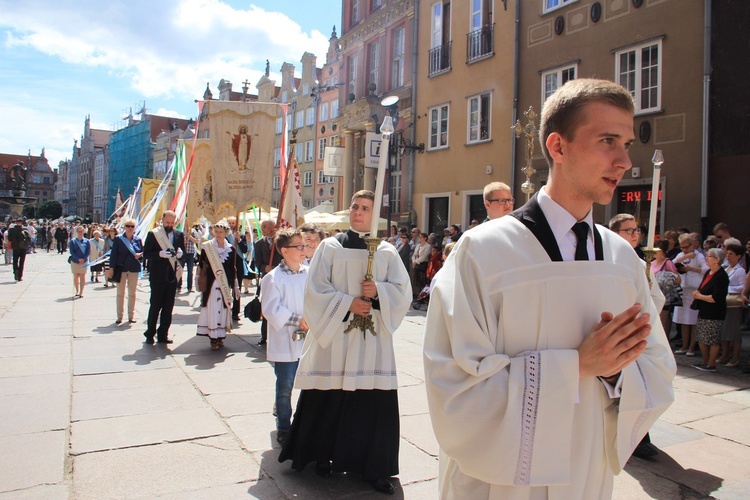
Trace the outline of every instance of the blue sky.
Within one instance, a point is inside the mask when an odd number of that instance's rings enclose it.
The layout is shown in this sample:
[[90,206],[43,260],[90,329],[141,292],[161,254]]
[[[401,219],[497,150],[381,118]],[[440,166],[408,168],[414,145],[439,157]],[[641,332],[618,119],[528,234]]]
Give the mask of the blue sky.
[[149,113],[187,117],[196,116],[195,98],[201,98],[207,81],[216,95],[219,80],[223,78],[233,82],[233,89],[241,91],[242,82],[247,78],[254,87],[264,71],[266,58],[270,60],[271,76],[280,83],[280,67],[285,60],[300,68],[299,60],[306,50],[318,55],[318,67],[323,65],[331,31],[334,24],[340,34],[341,0],[292,1],[288,0],[157,0],[24,0],[0,0],[0,94],[5,102],[5,115],[0,122],[0,153],[38,155],[43,147],[52,167],[71,155],[74,140],[82,135],[85,116],[90,115],[93,128],[115,129],[124,125],[123,118],[131,107],[135,110],[145,102]]

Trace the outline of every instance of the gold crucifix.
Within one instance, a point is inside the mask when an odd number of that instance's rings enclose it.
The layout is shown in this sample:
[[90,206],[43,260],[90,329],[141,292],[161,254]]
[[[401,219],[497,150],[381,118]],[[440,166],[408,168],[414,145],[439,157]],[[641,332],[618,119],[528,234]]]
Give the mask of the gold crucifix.
[[522,190],[527,196],[527,201],[536,190],[535,185],[531,182],[531,178],[536,172],[532,165],[532,161],[534,152],[535,144],[538,134],[535,122],[538,115],[533,109],[531,105],[528,110],[524,113],[527,119],[526,125],[521,125],[520,118],[512,128],[515,132],[516,138],[525,137],[527,149],[526,154],[526,164],[522,171],[526,176],[526,180],[522,185]]

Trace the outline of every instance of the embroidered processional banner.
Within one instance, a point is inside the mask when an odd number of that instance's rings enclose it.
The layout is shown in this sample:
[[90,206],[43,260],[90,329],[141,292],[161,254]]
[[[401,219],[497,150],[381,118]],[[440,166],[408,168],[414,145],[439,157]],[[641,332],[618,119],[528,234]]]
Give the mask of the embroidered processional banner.
[[[196,139],[194,155],[190,173],[187,204],[186,227],[191,227],[202,215],[212,222],[219,220],[214,217],[215,207],[214,203],[212,170],[211,163],[210,141],[206,139]],[[186,156],[188,162],[194,145],[192,140],[185,140],[185,147]]]
[[236,215],[237,212],[244,212],[253,204],[269,208],[272,189],[275,128],[278,105],[271,103],[249,103],[225,101],[206,101],[210,137],[211,165],[213,181],[214,218]]
[[164,211],[168,209],[168,201],[171,201],[174,191],[174,187],[168,188],[165,193],[160,193],[159,189],[162,184],[162,180],[156,179],[152,179],[142,178],[140,206],[142,208],[158,197],[162,197],[157,201],[158,207],[155,212],[154,220],[159,221]]

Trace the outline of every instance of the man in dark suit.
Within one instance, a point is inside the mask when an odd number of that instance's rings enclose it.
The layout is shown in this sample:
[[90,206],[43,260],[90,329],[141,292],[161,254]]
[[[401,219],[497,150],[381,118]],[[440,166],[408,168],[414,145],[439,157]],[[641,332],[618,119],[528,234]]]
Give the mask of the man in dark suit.
[[[22,281],[26,255],[29,244],[28,242],[30,238],[26,229],[23,219],[19,217],[15,220],[15,224],[8,229],[7,237],[11,244],[13,259],[14,280],[18,281]],[[26,238],[24,238],[24,232],[26,232]]]
[[[174,229],[176,214],[172,210],[164,212],[161,221],[162,225],[148,233],[144,246],[144,256],[150,263],[149,281],[151,290],[150,299],[150,306],[147,323],[147,329],[144,334],[147,343],[153,343],[155,335],[158,343],[165,344],[172,344],[172,340],[168,338],[168,331],[171,324],[173,307],[179,279],[176,275],[176,268],[179,264],[178,260],[182,258],[184,253],[184,234]],[[157,329],[157,320],[160,321]]]
[[[273,258],[271,258],[274,237],[276,232],[276,226],[272,221],[266,220],[261,223],[261,231],[262,237],[257,240],[254,245],[255,255],[255,261],[260,273],[259,279],[261,278],[279,264],[282,259],[281,253],[276,248],[273,252]],[[258,345],[265,345],[267,338],[267,320],[263,318],[261,324],[261,338]]]

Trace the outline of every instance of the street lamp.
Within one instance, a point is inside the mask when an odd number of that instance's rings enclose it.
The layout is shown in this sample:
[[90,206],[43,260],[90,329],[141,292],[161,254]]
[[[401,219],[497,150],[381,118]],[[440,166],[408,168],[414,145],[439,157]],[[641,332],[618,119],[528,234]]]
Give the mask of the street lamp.
[[[402,134],[401,133],[393,137],[389,144],[388,151],[385,153],[389,155],[386,189],[389,197],[387,208],[387,233],[389,236],[392,216],[391,193],[392,170],[395,162],[402,157],[416,153],[423,154],[425,149],[423,142],[417,145],[410,140],[404,139]],[[399,96],[389,96],[380,101],[380,105],[387,109],[388,113],[392,119],[394,129],[398,129],[400,118],[398,114],[398,108]],[[392,157],[394,162],[390,162]]]

